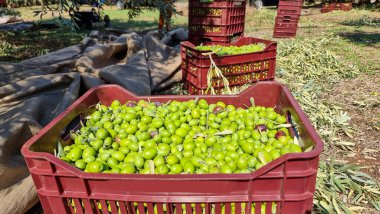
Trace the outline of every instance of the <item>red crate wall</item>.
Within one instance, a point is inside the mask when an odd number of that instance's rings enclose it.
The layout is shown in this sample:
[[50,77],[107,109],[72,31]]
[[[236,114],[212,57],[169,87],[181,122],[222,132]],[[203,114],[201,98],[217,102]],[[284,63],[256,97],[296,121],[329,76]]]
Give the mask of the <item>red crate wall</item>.
[[189,0],[189,17],[188,22],[189,36],[189,40],[195,43],[201,40],[211,40],[211,42],[230,43],[232,37],[238,36],[242,36],[244,31],[245,15],[245,10],[246,2],[241,0],[234,0],[230,1],[222,0],[218,0],[208,3],[197,0]]

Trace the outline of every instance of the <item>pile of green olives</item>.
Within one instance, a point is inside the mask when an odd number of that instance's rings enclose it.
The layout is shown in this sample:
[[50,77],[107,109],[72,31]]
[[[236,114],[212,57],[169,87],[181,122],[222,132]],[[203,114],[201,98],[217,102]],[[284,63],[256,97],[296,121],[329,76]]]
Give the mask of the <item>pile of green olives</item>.
[[64,147],[61,159],[86,172],[99,173],[178,174],[233,173],[249,173],[256,170],[287,153],[303,151],[290,135],[286,126],[287,120],[283,115],[276,113],[275,109],[270,107],[255,106],[244,108],[226,104],[220,101],[212,104],[203,99],[193,99],[184,102],[172,101],[165,103],[142,100],[122,103],[117,100],[113,101],[109,107],[98,103],[91,114],[87,116],[81,128],[71,133],[73,144]]

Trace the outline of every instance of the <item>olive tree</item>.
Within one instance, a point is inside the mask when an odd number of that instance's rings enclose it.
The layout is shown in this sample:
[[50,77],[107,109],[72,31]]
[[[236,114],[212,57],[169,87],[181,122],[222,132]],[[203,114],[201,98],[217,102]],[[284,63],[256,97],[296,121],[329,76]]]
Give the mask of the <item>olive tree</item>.
[[[80,13],[81,5],[88,4],[92,6],[93,12],[100,16],[98,17],[103,20],[109,17],[105,17],[102,12],[103,7],[102,6],[109,3],[104,0],[40,0],[38,2],[41,6],[41,10],[35,11],[35,15],[41,17],[48,13],[57,14],[60,19],[62,19],[62,15],[66,13],[70,14],[73,29],[78,29],[77,22],[78,18],[76,14]],[[132,19],[139,15],[143,12],[143,9],[158,10],[160,11],[159,24],[158,28],[162,29],[165,24],[166,30],[170,30],[172,14],[178,14],[175,8],[173,0],[123,0],[128,9],[125,13],[128,13],[129,18]]]

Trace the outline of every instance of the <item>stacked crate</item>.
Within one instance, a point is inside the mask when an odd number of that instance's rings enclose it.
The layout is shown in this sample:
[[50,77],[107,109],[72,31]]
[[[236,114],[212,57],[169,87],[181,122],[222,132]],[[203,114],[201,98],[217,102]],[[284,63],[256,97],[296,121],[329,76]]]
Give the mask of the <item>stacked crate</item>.
[[244,29],[246,0],[215,0],[211,1],[207,0],[190,0],[189,3],[189,41],[190,41],[196,44],[204,43],[202,44],[210,43],[217,44],[230,43],[235,38],[243,35]]
[[331,3],[327,2],[322,5],[321,12],[322,13],[330,12],[336,10],[349,11],[353,9],[352,4],[352,2],[339,3],[335,3],[333,2]]
[[278,38],[282,38],[295,37],[296,35],[298,23],[302,8],[303,2],[302,0],[290,1],[284,1],[280,0],[279,3],[277,12],[277,16],[275,21],[275,25],[273,37]]
[[[272,41],[248,37],[243,37],[245,20],[245,14],[246,0],[189,0],[189,41],[181,43],[182,71],[184,87],[190,94],[211,94],[210,86],[219,94],[225,89],[225,83],[221,77],[213,77],[209,80],[208,74],[211,64],[210,56],[225,78],[224,80],[228,80],[229,88],[234,89],[255,82],[265,80],[273,80],[275,75],[276,43]],[[259,43],[264,44],[265,48],[261,51],[250,53],[220,56],[215,54],[205,54],[211,51],[201,51],[196,48],[199,45],[245,46]]]

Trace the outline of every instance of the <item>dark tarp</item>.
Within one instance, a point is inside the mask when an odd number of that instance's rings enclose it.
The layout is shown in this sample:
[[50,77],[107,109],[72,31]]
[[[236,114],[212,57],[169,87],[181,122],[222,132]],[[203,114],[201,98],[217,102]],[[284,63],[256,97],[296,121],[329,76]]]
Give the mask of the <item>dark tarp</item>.
[[103,35],[98,32],[93,32],[80,44],[38,57],[13,64],[0,64],[0,213],[23,213],[35,204],[38,200],[35,188],[20,150],[23,144],[91,87],[103,84],[118,84],[138,95],[150,95],[152,91],[156,91],[181,80],[180,66],[181,62],[180,53],[180,41],[186,40],[187,34],[183,29],[178,29],[169,33],[161,39],[156,32],[149,32],[145,34],[130,32],[119,32],[117,36],[113,30],[113,35]]

